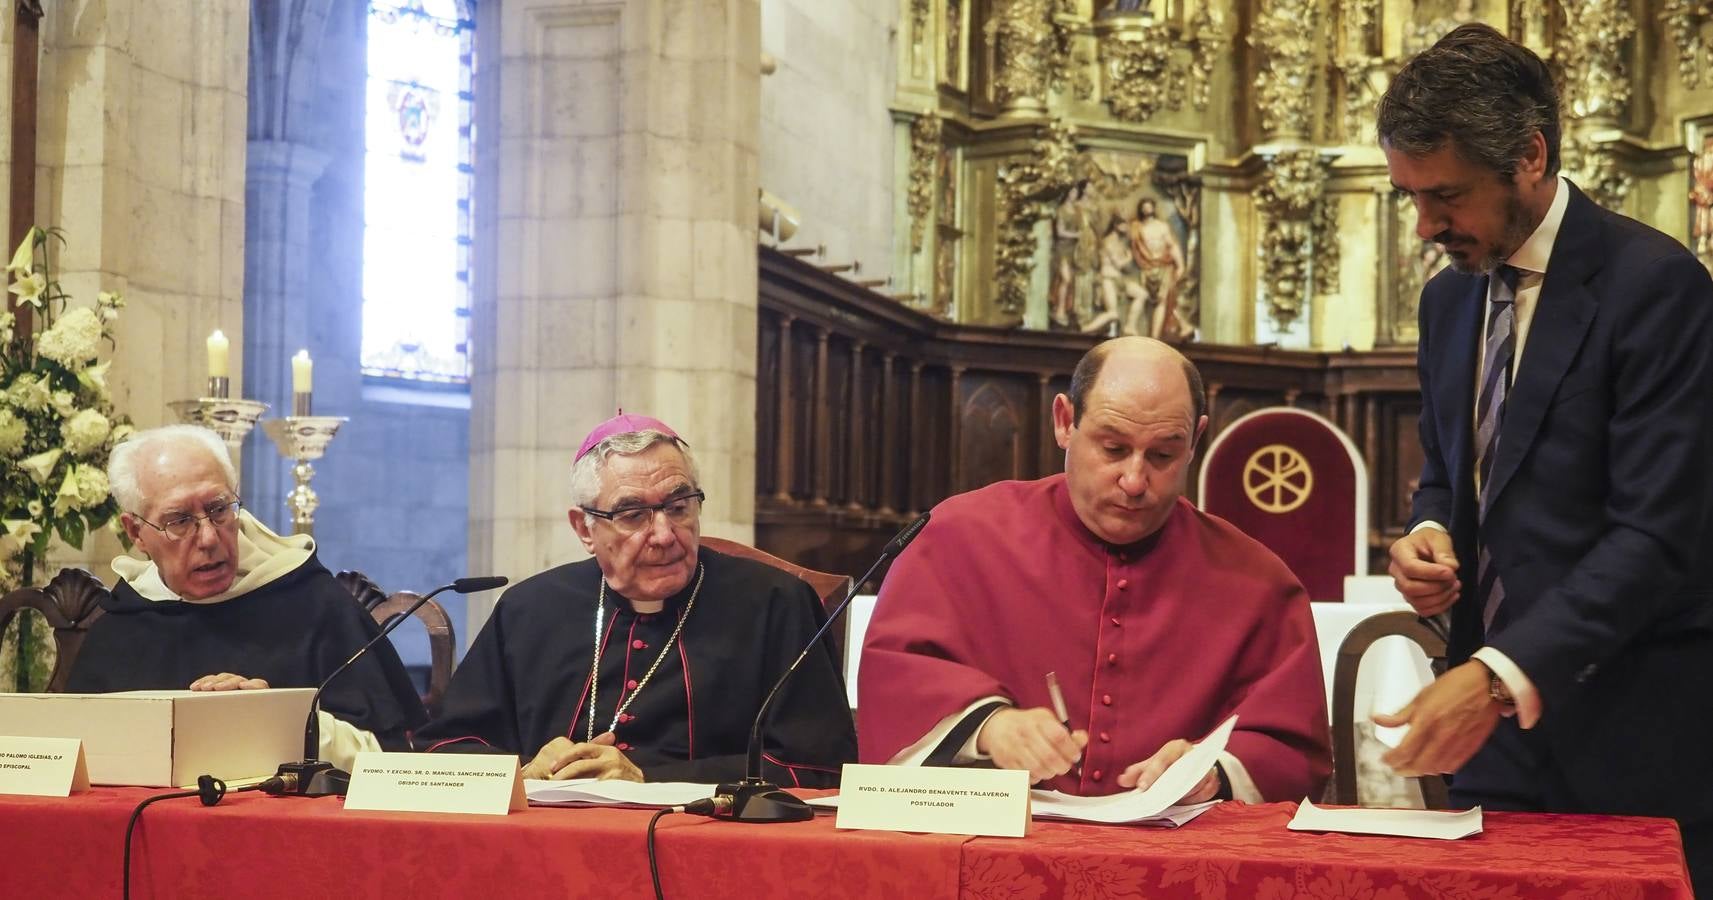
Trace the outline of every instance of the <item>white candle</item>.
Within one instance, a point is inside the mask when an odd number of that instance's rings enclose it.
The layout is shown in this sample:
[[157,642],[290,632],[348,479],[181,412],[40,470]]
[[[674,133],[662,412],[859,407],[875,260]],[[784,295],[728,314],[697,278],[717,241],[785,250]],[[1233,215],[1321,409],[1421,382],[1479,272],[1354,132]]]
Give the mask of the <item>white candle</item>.
[[229,377],[229,350],[230,342],[218,328],[207,339],[206,345],[208,364],[208,377],[213,378]]
[[312,362],[306,349],[301,349],[292,359],[293,391],[298,394],[306,394],[312,391]]

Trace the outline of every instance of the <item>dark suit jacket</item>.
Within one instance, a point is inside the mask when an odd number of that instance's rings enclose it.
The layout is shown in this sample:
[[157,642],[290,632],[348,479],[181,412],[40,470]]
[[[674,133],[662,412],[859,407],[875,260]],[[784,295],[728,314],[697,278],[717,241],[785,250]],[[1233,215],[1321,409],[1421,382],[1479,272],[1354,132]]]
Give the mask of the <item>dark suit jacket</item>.
[[1444,271],[1424,287],[1420,307],[1421,442],[1426,457],[1411,521],[1435,520],[1449,527],[1460,563],[1461,597],[1453,612],[1450,655],[1456,664],[1487,642],[1513,660],[1540,690],[1544,712],[1539,725],[1554,761],[1583,810],[1672,816],[1689,822],[1713,818],[1713,568],[1713,332],[1713,282],[1705,268],[1676,241],[1635,221],[1603,209],[1573,187],[1509,396],[1491,479],[1492,498],[1484,533],[1507,593],[1492,632],[1484,639],[1476,587],[1478,502],[1472,477],[1474,384],[1486,305],[1485,278]]

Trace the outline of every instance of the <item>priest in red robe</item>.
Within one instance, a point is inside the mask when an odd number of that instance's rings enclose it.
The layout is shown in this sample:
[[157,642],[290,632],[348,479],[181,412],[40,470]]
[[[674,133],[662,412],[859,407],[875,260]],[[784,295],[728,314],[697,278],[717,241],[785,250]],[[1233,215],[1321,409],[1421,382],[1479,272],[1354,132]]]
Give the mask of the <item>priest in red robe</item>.
[[[1320,661],[1307,594],[1277,556],[1224,521],[1182,499],[1195,446],[1207,424],[1205,394],[1195,366],[1165,343],[1131,336],[1099,344],[1078,363],[1068,393],[1055,396],[1052,412],[1056,441],[1066,452],[1065,474],[1030,482],[1003,482],[948,499],[886,577],[864,644],[859,675],[859,750],[863,763],[981,765],[1029,770],[1038,785],[1074,794],[1101,795],[1149,785],[1192,745],[1234,713],[1240,718],[1220,760],[1182,803],[1225,797],[1254,802],[1317,797],[1330,771],[1330,745]],[[1055,713],[1045,678],[1052,671],[1062,687],[1066,716]]]

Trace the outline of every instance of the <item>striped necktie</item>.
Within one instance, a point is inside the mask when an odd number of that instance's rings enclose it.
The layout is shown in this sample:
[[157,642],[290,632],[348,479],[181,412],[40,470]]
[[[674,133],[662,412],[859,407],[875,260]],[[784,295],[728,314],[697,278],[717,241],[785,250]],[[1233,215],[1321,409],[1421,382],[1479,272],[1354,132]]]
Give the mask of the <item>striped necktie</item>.
[[1481,602],[1484,631],[1491,629],[1497,611],[1505,596],[1504,588],[1492,561],[1482,529],[1489,509],[1489,478],[1497,453],[1503,416],[1515,358],[1515,290],[1520,270],[1502,264],[1494,272],[1489,285],[1489,310],[1481,375],[1481,388],[1477,397],[1475,449],[1479,505],[1477,539],[1478,561],[1478,598]]

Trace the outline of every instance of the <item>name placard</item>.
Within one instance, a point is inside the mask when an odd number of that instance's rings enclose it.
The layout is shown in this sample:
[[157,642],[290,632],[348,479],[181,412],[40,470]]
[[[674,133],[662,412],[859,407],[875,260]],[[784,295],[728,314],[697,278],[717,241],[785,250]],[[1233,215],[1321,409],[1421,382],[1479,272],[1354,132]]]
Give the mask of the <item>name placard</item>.
[[89,790],[90,782],[81,739],[7,736],[0,736],[0,794],[63,797]]
[[1030,788],[1027,770],[1007,770],[847,764],[843,767],[836,824],[838,828],[1007,837],[1025,837],[1030,821]]
[[510,755],[363,752],[357,755],[345,803],[346,809],[487,814],[502,815],[527,806],[517,758]]

